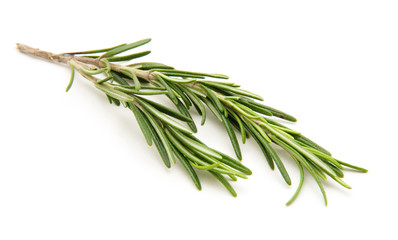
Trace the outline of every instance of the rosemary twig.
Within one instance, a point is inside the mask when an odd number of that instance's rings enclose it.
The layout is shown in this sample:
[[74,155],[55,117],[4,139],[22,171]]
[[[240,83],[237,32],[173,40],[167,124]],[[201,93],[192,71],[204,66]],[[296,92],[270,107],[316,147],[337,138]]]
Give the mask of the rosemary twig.
[[[273,117],[295,122],[296,118],[286,113],[258,102],[263,100],[261,96],[241,88],[237,84],[213,79],[229,79],[226,75],[179,70],[165,64],[150,62],[144,62],[122,65],[114,62],[129,61],[147,55],[149,51],[140,52],[121,56],[115,56],[122,53],[148,43],[151,39],[144,39],[136,42],[103,49],[55,54],[32,48],[22,44],[17,44],[18,49],[22,52],[52,61],[68,64],[71,68],[72,74],[67,90],[71,87],[75,71],[93,83],[95,87],[104,93],[111,103],[124,106],[133,112],[148,144],[155,144],[164,163],[168,167],[177,160],[184,166],[197,188],[201,189],[200,181],[196,174],[197,170],[207,171],[220,181],[233,196],[237,195],[225,177],[234,180],[250,175],[251,171],[239,161],[207,146],[192,135],[197,129],[189,112],[192,105],[202,117],[201,124],[205,124],[206,116],[206,106],[223,124],[229,137],[237,158],[242,159],[241,151],[235,130],[241,134],[242,142],[246,143],[246,138],[251,137],[256,141],[263,153],[270,167],[274,169],[276,165],[285,182],[290,186],[291,180],[283,162],[274,149],[274,145],[279,145],[288,153],[297,164],[300,174],[300,182],[294,196],[287,202],[288,206],[298,195],[304,181],[304,168],[310,173],[319,186],[326,205],[327,199],[322,183],[328,176],[344,187],[351,188],[342,180],[345,167],[361,172],[367,172],[367,170],[338,160],[332,157],[329,152],[300,133],[289,128],[274,120]],[[157,94],[166,95],[175,105],[177,109],[172,109],[143,97]],[[181,124],[181,121],[187,123],[188,128]]]

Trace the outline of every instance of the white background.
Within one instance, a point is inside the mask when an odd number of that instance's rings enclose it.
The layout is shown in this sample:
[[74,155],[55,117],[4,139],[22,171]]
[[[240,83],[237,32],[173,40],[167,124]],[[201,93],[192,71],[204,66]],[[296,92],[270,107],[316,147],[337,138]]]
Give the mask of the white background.
[[[71,1],[9,1],[1,6],[0,62],[1,66],[0,124],[0,239],[248,239],[360,239],[365,237],[383,239],[397,239],[397,139],[397,118],[398,38],[398,1],[339,1],[138,1]],[[286,186],[277,171],[271,171],[255,142],[249,141],[242,147],[244,162],[254,173],[248,180],[239,180],[234,186],[239,196],[232,198],[221,185],[206,174],[201,174],[203,190],[199,192],[179,164],[167,170],[154,147],[147,146],[131,112],[108,104],[106,98],[79,75],[69,93],[64,91],[69,78],[68,68],[23,55],[16,50],[15,43],[19,42],[54,52],[95,49],[138,40],[149,36],[154,40],[140,50],[152,49],[152,54],[141,60],[162,62],[181,69],[224,73],[244,88],[263,95],[266,104],[286,111],[298,118],[298,122],[290,126],[326,147],[336,158],[370,169],[366,175],[347,171],[344,180],[354,188],[349,191],[332,182],[325,184],[330,205],[325,208],[320,192],[309,175],[298,198],[289,208],[283,205],[294,192],[298,182],[298,171],[286,154],[281,155],[294,181],[291,187]],[[211,146],[233,156],[233,151],[224,129],[213,117],[209,117],[205,126],[199,128],[198,136]]]

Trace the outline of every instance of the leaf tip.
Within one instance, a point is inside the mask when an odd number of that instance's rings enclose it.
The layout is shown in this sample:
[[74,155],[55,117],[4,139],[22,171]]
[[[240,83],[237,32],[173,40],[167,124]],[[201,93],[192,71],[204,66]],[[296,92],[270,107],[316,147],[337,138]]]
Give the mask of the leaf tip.
[[290,117],[288,120],[292,122],[297,122],[297,119],[295,117],[291,116]]

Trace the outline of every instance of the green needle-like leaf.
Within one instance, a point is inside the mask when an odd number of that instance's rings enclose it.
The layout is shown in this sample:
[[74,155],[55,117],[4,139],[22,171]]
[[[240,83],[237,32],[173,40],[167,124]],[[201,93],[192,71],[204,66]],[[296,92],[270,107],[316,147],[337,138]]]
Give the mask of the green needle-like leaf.
[[152,137],[165,164],[169,169],[171,165],[170,161],[171,161],[175,162],[174,157],[172,153],[171,146],[166,136],[164,131],[157,122],[155,118],[152,116],[150,112],[143,108],[141,109],[145,115],[148,119],[150,123],[152,133]]
[[228,76],[221,74],[213,74],[197,72],[187,71],[172,69],[156,69],[154,70],[160,71],[164,73],[177,73],[188,74],[192,76],[201,77],[210,77],[215,78],[228,79]]
[[216,159],[222,159],[222,157],[211,149],[203,145],[199,144],[182,134],[176,131],[170,130],[170,131],[173,135],[175,137],[181,142],[185,145],[191,149],[196,149],[196,150],[201,152]]
[[[280,125],[275,125],[271,123],[270,122],[270,126],[271,126],[276,129],[280,130],[280,131],[285,133],[291,136],[289,137],[294,139],[295,138],[291,135],[300,135],[300,133],[289,128],[283,127],[278,126]],[[264,122],[269,122],[268,119]]]
[[142,57],[147,55],[151,53],[151,51],[145,51],[141,52],[128,55],[122,56],[117,56],[105,58],[110,62],[128,61],[130,60]]
[[165,146],[162,142],[162,141],[159,136],[158,136],[153,128],[151,128],[152,133],[154,134],[153,137],[153,142],[154,142],[157,149],[166,167],[169,168],[171,167],[170,158],[167,151]]
[[296,190],[294,194],[291,198],[286,204],[286,206],[290,205],[297,197],[303,185],[304,181],[304,170],[300,162],[298,161],[294,158],[296,162],[298,167],[299,167],[300,175],[300,181]]
[[174,104],[177,104],[178,100],[177,97],[174,92],[165,80],[158,74],[153,74],[155,75],[157,79],[164,88],[168,91],[167,95]]
[[94,75],[102,73],[108,70],[105,68],[92,69],[88,69],[83,67],[82,66],[79,70],[85,74],[90,75]]
[[192,105],[192,103],[191,102],[186,95],[177,85],[177,84],[170,82],[168,84],[172,90],[174,90],[180,97],[184,103],[186,107],[187,111]]
[[173,120],[158,110],[147,103],[137,98],[136,100],[147,110],[156,117],[163,122],[172,126],[178,129],[183,132],[190,134],[192,133],[191,131],[183,126],[179,123]]
[[254,111],[258,112],[259,113],[263,114],[267,116],[273,116],[272,112],[267,109],[263,107],[261,107],[257,105],[250,102],[238,101],[241,103],[245,105]]
[[182,114],[187,118],[191,120],[186,122],[188,123],[187,124],[194,133],[198,132],[197,131],[197,128],[194,121],[193,121],[191,116],[188,110],[181,101],[178,101],[178,103],[176,105],[177,108],[180,112]]
[[195,171],[187,159],[173,146],[172,145],[173,152],[175,156],[181,163],[186,170],[190,176],[195,185],[198,189],[199,190],[201,190],[201,184],[199,179]]
[[[243,122],[238,123],[238,120],[233,117],[230,117],[229,119],[231,124],[235,129],[241,133],[242,141],[243,145],[244,144],[246,143],[246,139],[249,139],[250,137],[250,135],[245,128],[243,124]],[[231,114],[231,112],[228,113]],[[239,121],[241,121],[240,119]],[[243,132],[243,136],[242,134]]]
[[151,105],[151,106],[164,113],[175,118],[185,122],[192,122],[192,118],[183,114],[180,113],[166,106],[151,100],[140,97],[138,97],[140,100],[146,103]]
[[129,95],[122,92],[108,87],[101,84],[95,84],[95,87],[102,91],[106,94],[120,101],[129,102],[133,102],[134,100],[134,98]]
[[168,92],[163,90],[157,91],[143,91],[141,90],[137,91],[132,89],[120,87],[116,86],[115,89],[122,91],[126,93],[130,93],[136,95],[163,95],[167,93]]
[[189,98],[194,105],[199,114],[202,116],[201,124],[202,126],[205,122],[206,116],[206,111],[204,106],[202,102],[191,90],[184,86],[181,86],[181,90],[185,91],[184,92]]
[[330,156],[331,156],[331,153],[311,140],[301,134],[297,136],[294,136],[295,140],[306,145],[326,154]]
[[[170,142],[172,142],[174,147],[178,149],[184,156],[192,162],[199,164],[202,166],[209,165],[209,163],[208,163],[201,159],[197,157],[189,150],[178,140],[169,132],[171,131],[166,130],[167,137],[169,138]],[[210,164],[215,163],[215,161],[212,161]]]
[[243,159],[242,158],[242,156],[239,144],[237,140],[236,136],[231,124],[228,119],[223,115],[225,114],[220,114],[221,117],[227,132],[233,147],[236,155],[239,160]]
[[237,105],[236,103],[230,100],[222,99],[220,99],[224,104],[232,108],[238,113],[248,118],[253,119],[258,119],[261,117],[253,112],[248,112],[247,109],[242,109],[242,107]]
[[264,112],[260,112],[266,115],[269,115],[270,112],[272,116],[275,116],[289,121],[296,122],[297,120],[296,118],[288,114],[276,109],[270,107],[253,101],[246,98],[242,98],[238,101],[241,103],[247,105],[247,106],[252,108],[253,110],[258,112],[262,110],[259,109],[263,109]]
[[365,173],[369,171],[367,169],[356,166],[343,162],[339,160],[336,160],[342,165],[348,167],[357,171]]
[[183,79],[173,78],[159,72],[155,72],[155,74],[166,80],[171,82],[182,83],[190,83],[196,81],[196,79]]
[[213,171],[209,171],[215,178],[221,182],[224,186],[232,195],[232,196],[237,197],[237,193],[236,192],[230,184],[222,175],[218,173]]
[[68,92],[70,89],[73,83],[74,78],[75,74],[75,69],[73,65],[69,62],[68,61],[68,65],[69,65],[71,70],[71,74],[69,82],[66,88],[66,92]]
[[[214,105],[209,99],[205,98],[204,100],[203,98],[203,101],[207,106],[220,122],[222,122],[223,121],[221,117],[222,113],[221,115],[220,113]],[[204,119],[202,115],[202,125],[204,124],[205,118]]]
[[275,150],[271,147],[269,143],[265,141],[264,144],[264,146],[271,156],[271,157],[277,166],[277,167],[285,181],[288,185],[291,185],[291,180],[288,174],[286,169],[285,168],[283,163],[280,159],[278,155],[276,154]]
[[246,174],[242,173],[243,172],[238,171],[229,165],[227,164],[223,164],[223,162],[227,162],[220,159],[215,159],[199,151],[195,151],[194,153],[196,157],[197,157],[210,164],[217,163],[220,165],[216,167],[218,168],[214,168],[214,171],[223,174],[230,176],[232,175],[238,177],[245,179],[247,179],[247,178]]
[[130,84],[120,76],[119,73],[115,72],[116,71],[111,71],[110,73],[114,81],[121,85],[127,86]]
[[99,58],[107,58],[118,54],[129,50],[143,45],[151,41],[151,40],[149,37],[148,39],[144,39],[139,41],[128,44],[122,45],[118,47],[114,48],[109,51],[108,51]]
[[[245,174],[250,175],[252,174],[252,171],[241,163],[241,162],[221,152],[214,149],[212,150],[222,156],[222,159],[219,159],[217,160],[241,172]],[[204,144],[203,142],[202,142],[193,135],[185,135],[198,143],[205,145]]]
[[204,79],[205,77],[194,75],[184,73],[180,73],[168,72],[160,71],[156,70],[159,72],[164,74],[169,77],[180,77],[184,79],[189,79],[187,78],[196,79]]
[[237,88],[230,86],[218,83],[206,81],[207,82],[202,82],[205,84],[209,86],[215,87],[216,88],[225,90],[243,95],[243,96],[247,96],[255,99],[263,101],[263,98],[260,96],[256,94],[249,92],[249,91],[238,88]]
[[68,54],[74,55],[79,54],[89,54],[98,53],[107,52],[116,48],[126,45],[126,43],[122,44],[121,44],[113,47],[100,49],[94,50],[83,51],[73,52],[69,52],[65,54]]
[[235,120],[239,127],[236,129],[240,130],[241,135],[242,137],[242,139],[243,145],[246,141],[246,132],[244,128],[243,124],[241,120],[238,116],[237,114],[236,114],[232,111],[228,111],[228,113],[232,115],[232,119]]
[[247,175],[251,175],[252,173],[252,171],[241,163],[241,162],[231,157],[216,150],[214,151],[223,157],[221,158],[223,159],[219,159],[219,161],[241,172]]
[[192,165],[196,168],[200,170],[210,170],[214,169],[220,165],[220,163],[216,163],[209,165],[205,165],[203,166],[197,165],[193,163],[190,164]]
[[324,159],[325,159],[330,162],[338,168],[342,170],[344,170],[344,167],[336,160],[330,156],[319,151],[310,147],[302,147],[305,149],[309,151],[315,155]]
[[205,85],[201,84],[201,87],[207,92],[208,96],[208,97],[218,109],[222,114],[225,110],[225,109],[221,102],[220,101],[213,92],[213,91],[206,87]]
[[141,62],[139,63],[135,63],[127,65],[128,66],[141,69],[142,70],[162,69],[173,69],[173,67],[160,63],[152,62]]
[[266,146],[268,143],[268,141],[257,131],[256,130],[252,123],[246,120],[247,119],[242,119],[245,127],[246,129],[257,143],[260,148],[262,151],[268,163],[268,164],[273,171],[274,167],[274,162],[270,153],[269,152],[267,147]]
[[136,92],[137,91],[139,91],[141,87],[141,85],[137,77],[133,71],[129,69],[123,68],[125,69],[120,69],[120,72],[127,76],[131,79],[133,80]]
[[129,107],[132,111],[135,116],[136,119],[147,142],[147,143],[150,147],[152,144],[152,133],[150,129],[150,124],[139,108],[137,108],[134,104],[130,103],[129,102]]
[[341,170],[341,169],[337,167],[329,161],[328,160],[321,157],[318,157],[331,168],[339,178],[343,178],[344,176],[343,170]]

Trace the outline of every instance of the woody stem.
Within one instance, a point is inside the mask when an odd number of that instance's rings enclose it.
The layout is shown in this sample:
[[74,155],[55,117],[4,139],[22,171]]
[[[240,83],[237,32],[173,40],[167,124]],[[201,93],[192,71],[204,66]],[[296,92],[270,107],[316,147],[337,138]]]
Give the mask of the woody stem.
[[[105,63],[99,59],[81,56],[77,56],[72,54],[56,54],[38,49],[39,48],[34,48],[21,43],[17,43],[17,49],[21,52],[33,56],[47,60],[53,62],[67,64],[70,60],[74,59],[76,61],[95,66],[101,68],[106,67]],[[129,69],[134,72],[137,77],[144,79],[148,81],[156,80],[156,77],[148,71],[141,70],[132,68],[133,69]],[[119,72],[122,67],[126,67],[116,64],[110,63],[112,70]]]

